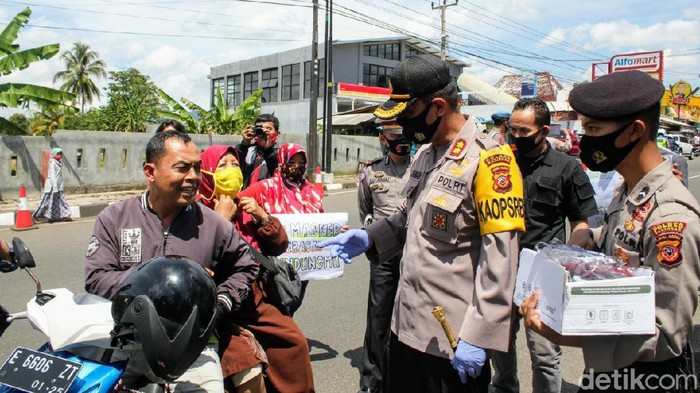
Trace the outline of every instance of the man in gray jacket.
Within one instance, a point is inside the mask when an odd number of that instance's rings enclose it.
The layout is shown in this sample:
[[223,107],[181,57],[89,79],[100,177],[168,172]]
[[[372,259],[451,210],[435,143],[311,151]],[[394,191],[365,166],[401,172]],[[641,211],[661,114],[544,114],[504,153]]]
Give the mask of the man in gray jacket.
[[[141,196],[110,205],[97,217],[88,249],[85,265],[86,291],[111,299],[133,267],[154,257],[166,255],[185,255],[210,270],[217,285],[219,308],[229,312],[237,309],[249,294],[251,283],[257,278],[258,266],[250,254],[248,247],[232,224],[213,211],[194,202],[201,178],[201,162],[199,150],[187,134],[177,131],[166,131],[153,135],[147,146],[144,173],[148,182],[148,190]],[[177,392],[223,392],[222,374],[217,354],[212,348],[206,348],[195,363],[171,387],[177,386]],[[130,362],[125,374],[142,372]]]

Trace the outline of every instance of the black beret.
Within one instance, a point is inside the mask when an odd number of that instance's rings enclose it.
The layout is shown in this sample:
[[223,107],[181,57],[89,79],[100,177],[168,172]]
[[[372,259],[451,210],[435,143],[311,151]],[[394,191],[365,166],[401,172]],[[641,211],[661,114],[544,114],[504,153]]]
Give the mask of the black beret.
[[580,114],[591,118],[603,120],[618,119],[638,113],[659,104],[665,90],[663,84],[646,73],[637,70],[616,72],[598,78],[592,82],[578,85],[571,90],[569,97],[569,103],[574,110]]
[[396,117],[408,107],[411,100],[427,96],[440,90],[449,84],[452,80],[448,64],[437,57],[430,55],[418,55],[405,59],[397,64],[390,77],[390,99],[375,110],[374,115],[381,119],[390,119]]

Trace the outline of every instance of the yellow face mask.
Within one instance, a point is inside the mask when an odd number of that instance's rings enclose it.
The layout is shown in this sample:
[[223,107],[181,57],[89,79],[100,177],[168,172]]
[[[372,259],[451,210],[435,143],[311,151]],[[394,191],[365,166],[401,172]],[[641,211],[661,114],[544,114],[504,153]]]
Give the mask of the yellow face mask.
[[201,171],[212,176],[214,181],[214,190],[213,194],[210,198],[206,198],[206,196],[202,195],[203,198],[208,200],[215,196],[217,199],[222,195],[227,195],[233,198],[241,191],[243,183],[243,177],[241,169],[238,167],[229,167],[231,168],[220,169],[213,173],[205,171]]

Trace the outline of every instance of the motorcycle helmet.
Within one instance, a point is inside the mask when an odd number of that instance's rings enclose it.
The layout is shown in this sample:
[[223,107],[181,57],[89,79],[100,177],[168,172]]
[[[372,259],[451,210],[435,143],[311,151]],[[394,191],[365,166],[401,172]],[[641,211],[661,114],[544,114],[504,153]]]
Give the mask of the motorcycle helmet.
[[216,305],[216,287],[211,277],[202,267],[192,260],[182,256],[160,256],[152,259],[136,267],[124,280],[113,298],[112,313],[115,322],[114,337],[130,337],[136,345],[141,347],[151,372],[143,375],[154,375],[166,381],[172,382],[184,373],[199,356],[207,344],[215,323]]

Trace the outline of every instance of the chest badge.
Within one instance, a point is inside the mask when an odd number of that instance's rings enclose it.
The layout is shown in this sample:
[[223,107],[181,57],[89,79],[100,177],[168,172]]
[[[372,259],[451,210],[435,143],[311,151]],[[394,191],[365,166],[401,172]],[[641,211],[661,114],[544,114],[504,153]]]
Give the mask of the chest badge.
[[648,201],[643,204],[636,207],[632,213],[632,218],[636,221],[643,222],[644,220],[651,210],[651,203],[652,202]]
[[433,212],[431,220],[431,225],[433,228],[445,231],[447,230],[447,216],[445,213],[439,212]]
[[616,246],[614,252],[614,256],[622,262],[627,265],[629,264],[629,256],[622,247]]
[[433,198],[433,205],[436,206],[444,208],[447,204],[447,200],[445,194],[441,194],[441,196]]
[[374,172],[374,177],[380,178],[381,177],[385,176],[385,172],[383,171],[378,171]]
[[635,227],[634,221],[630,220],[626,220],[624,224],[624,228],[627,232],[631,232],[634,231]]
[[462,176],[464,173],[464,168],[466,168],[467,167],[469,162],[465,156],[463,159],[459,161],[459,165],[456,167],[449,169],[449,172],[457,177]]

